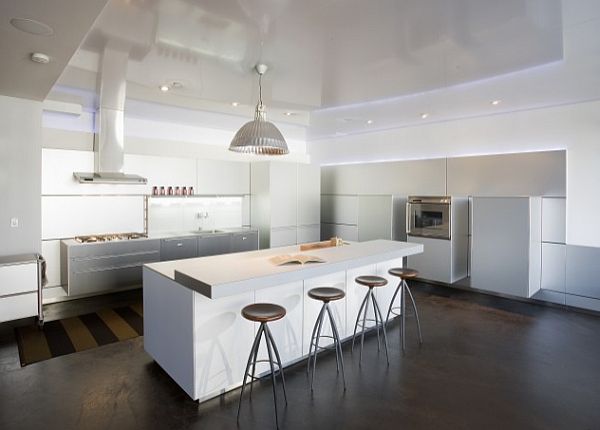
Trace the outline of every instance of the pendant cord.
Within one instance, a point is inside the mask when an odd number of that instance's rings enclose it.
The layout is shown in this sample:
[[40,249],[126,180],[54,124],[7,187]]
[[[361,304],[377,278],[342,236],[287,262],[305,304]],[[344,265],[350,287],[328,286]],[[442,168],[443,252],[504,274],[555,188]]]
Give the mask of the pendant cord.
[[262,98],[262,74],[259,74],[259,103],[261,107],[263,105]]

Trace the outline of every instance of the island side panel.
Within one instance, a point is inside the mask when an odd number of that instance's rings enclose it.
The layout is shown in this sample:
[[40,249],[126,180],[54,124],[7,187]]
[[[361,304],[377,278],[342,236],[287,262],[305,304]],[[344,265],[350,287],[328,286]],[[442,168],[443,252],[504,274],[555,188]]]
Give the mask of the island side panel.
[[194,339],[193,332],[194,310],[193,291],[144,266],[143,273],[144,338],[144,349],[171,377],[191,398],[195,399],[194,388]]
[[241,385],[248,357],[255,335],[255,328],[253,323],[243,318],[241,314],[242,308],[255,302],[255,291],[251,291],[227,297],[218,299],[210,299],[199,293],[193,292],[194,318],[190,325],[194,331],[194,358],[195,378],[194,399],[202,401],[217,396]]
[[[289,365],[303,358],[303,329],[304,290],[302,281],[290,283],[256,291],[255,299],[257,303],[262,303],[266,302],[281,305],[286,309],[286,314],[283,319],[269,323],[269,327],[274,339],[284,365]],[[259,353],[259,358],[268,358],[268,353],[263,341]],[[257,366],[257,371],[260,370],[260,373],[270,372],[268,362]],[[256,330],[259,326],[257,323]]]

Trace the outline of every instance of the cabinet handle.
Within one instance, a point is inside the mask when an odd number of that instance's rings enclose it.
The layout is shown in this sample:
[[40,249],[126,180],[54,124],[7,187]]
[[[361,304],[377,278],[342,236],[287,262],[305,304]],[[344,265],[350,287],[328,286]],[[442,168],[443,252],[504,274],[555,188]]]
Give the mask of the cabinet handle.
[[180,242],[175,245],[178,247],[182,247],[183,245],[184,244]]
[[243,235],[242,240],[247,240],[247,238],[248,237],[244,236]]

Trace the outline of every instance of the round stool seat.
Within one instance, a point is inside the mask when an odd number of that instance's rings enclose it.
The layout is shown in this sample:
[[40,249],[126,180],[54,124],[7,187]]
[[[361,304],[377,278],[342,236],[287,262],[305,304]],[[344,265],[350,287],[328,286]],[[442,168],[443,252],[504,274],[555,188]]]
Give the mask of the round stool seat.
[[283,307],[275,304],[267,303],[255,303],[247,306],[243,308],[241,312],[243,317],[251,321],[264,323],[263,322],[275,321],[283,318],[286,314],[286,309]]
[[419,274],[418,270],[407,268],[392,268],[387,272],[391,275],[399,277],[403,279],[408,279],[417,277]]
[[381,287],[387,285],[387,280],[384,278],[379,276],[369,275],[362,275],[364,276],[359,276],[355,278],[355,282],[362,285],[370,287]]
[[340,289],[332,287],[320,287],[309,290],[308,295],[311,298],[325,302],[335,301],[341,299],[345,297],[345,292]]

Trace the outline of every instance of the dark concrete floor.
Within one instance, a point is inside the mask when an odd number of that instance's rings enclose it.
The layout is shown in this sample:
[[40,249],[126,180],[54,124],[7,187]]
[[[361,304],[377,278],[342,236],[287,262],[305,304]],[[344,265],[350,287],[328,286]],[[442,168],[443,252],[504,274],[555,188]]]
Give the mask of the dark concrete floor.
[[[413,288],[421,315],[425,344],[418,346],[412,321],[408,331],[407,354],[401,354],[398,322],[390,326],[390,366],[386,367],[383,353],[378,353],[374,335],[366,339],[362,368],[358,366],[358,355],[345,346],[348,388],[345,394],[336,372],[334,354],[328,353],[319,356],[314,394],[310,393],[304,362],[286,370],[289,404],[279,418],[283,429],[600,429],[600,317],[440,287],[421,285]],[[0,373],[0,429],[236,429],[237,390],[202,404],[192,402],[143,350],[143,338],[130,340]],[[244,400],[239,429],[274,429],[272,394],[269,379],[256,384],[252,401]]]

